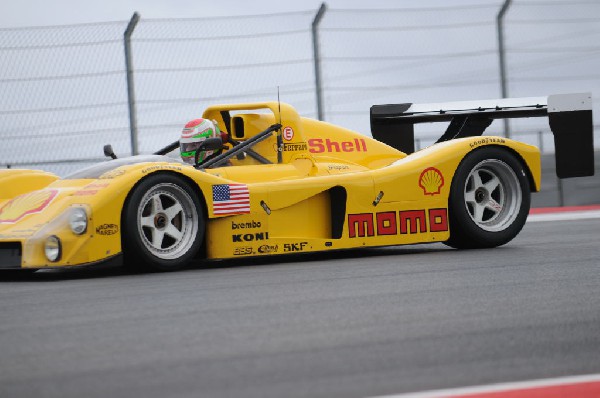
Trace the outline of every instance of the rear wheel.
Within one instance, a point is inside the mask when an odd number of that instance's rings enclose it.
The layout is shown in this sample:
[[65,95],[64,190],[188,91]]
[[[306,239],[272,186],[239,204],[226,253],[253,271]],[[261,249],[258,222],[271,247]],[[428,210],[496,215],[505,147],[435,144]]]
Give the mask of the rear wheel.
[[156,270],[167,271],[180,269],[197,254],[203,240],[205,224],[201,204],[196,193],[187,182],[179,177],[169,174],[157,174],[148,177],[134,188],[124,207],[123,220],[123,231],[122,238],[126,264]]
[[449,202],[449,210],[451,237],[445,244],[457,248],[483,248],[500,246],[512,240],[520,231],[525,223],[530,206],[530,188],[525,171],[520,161],[510,152],[501,148],[490,147],[480,149],[469,154],[458,167],[452,183]]

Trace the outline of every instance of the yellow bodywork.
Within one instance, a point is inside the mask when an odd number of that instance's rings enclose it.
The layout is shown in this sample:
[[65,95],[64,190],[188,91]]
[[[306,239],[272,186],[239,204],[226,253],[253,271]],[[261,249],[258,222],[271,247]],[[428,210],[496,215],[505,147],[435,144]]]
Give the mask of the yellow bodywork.
[[[448,197],[455,170],[469,152],[488,145],[504,147],[518,155],[528,171],[533,192],[540,189],[540,154],[536,147],[499,137],[471,137],[439,143],[409,155],[364,135],[331,124],[301,117],[290,105],[269,102],[214,106],[207,109],[202,116],[214,120],[236,140],[245,141],[277,122],[283,126],[278,132],[255,146],[254,150],[272,163],[263,164],[250,156],[234,157],[229,166],[200,170],[168,157],[146,161],[141,156],[138,161],[112,168],[113,160],[105,161],[106,171],[94,178],[59,178],[53,174],[32,170],[0,170],[0,244],[21,244],[21,268],[38,268],[86,265],[106,260],[122,253],[122,212],[128,196],[136,184],[151,174],[168,173],[178,175],[196,188],[204,204],[206,257],[210,259],[321,251],[349,248],[445,241],[449,238]],[[249,190],[250,213],[222,216],[214,214],[212,188],[221,184],[246,184]],[[81,235],[74,234],[69,227],[69,217],[74,208],[84,208],[88,217],[88,229]],[[62,242],[62,255],[59,261],[51,262],[45,257],[44,244],[52,234]],[[223,111],[233,112],[233,119],[226,123],[223,117]]]

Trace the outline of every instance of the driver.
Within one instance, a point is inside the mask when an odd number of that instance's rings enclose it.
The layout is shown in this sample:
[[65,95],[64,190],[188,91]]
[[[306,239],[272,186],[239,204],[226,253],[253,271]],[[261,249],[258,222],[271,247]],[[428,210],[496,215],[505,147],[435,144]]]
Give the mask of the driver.
[[[201,119],[195,119],[187,123],[182,131],[180,141],[180,154],[183,161],[190,164],[195,165],[196,153],[200,144],[208,138],[215,137],[221,137],[223,138],[216,122],[208,119],[199,118]],[[216,151],[203,151],[197,156],[198,164],[200,164]]]

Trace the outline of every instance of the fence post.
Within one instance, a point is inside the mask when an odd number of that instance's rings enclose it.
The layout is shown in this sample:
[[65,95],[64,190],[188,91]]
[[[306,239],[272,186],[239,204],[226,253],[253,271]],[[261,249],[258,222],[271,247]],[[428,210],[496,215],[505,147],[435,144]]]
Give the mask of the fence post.
[[135,96],[131,50],[131,46],[130,42],[131,36],[138,22],[140,17],[138,13],[135,11],[124,33],[124,46],[127,82],[128,98],[130,132],[131,146],[131,155],[138,155],[137,124],[137,120],[135,102]]
[[[498,46],[500,69],[501,91],[502,98],[507,98],[508,94],[507,89],[506,75],[505,60],[504,40],[503,31],[503,18],[509,7],[512,0],[505,0],[497,16],[497,26]],[[508,119],[503,120],[504,124],[505,136],[510,139],[510,128]]]
[[312,23],[313,54],[314,59],[315,79],[316,98],[317,110],[317,116],[318,120],[323,120],[322,85],[321,77],[320,58],[318,34],[318,26],[326,10],[326,3],[322,3],[315,16]]

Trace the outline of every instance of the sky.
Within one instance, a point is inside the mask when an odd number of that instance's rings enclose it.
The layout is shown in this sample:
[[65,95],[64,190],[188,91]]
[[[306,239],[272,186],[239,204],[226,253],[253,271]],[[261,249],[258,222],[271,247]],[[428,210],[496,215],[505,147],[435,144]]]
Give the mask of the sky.
[[[323,0],[286,1],[282,0],[95,0],[0,0],[0,138],[12,144],[0,149],[0,163],[30,162],[11,148],[22,148],[22,133],[44,122],[47,136],[76,141],[86,134],[98,134],[103,142],[93,142],[87,152],[67,153],[47,148],[55,142],[34,142],[41,149],[27,152],[39,162],[50,162],[65,158],[92,158],[105,141],[112,143],[118,155],[129,152],[128,124],[122,41],[124,28],[135,11],[142,17],[133,38],[136,98],[141,151],[149,152],[170,142],[187,120],[196,117],[202,108],[215,103],[275,100],[280,87],[282,101],[295,106],[302,116],[316,117],[310,24]],[[325,120],[370,135],[369,108],[372,104],[414,102],[423,103],[500,98],[495,18],[503,0],[327,0],[328,9],[320,29]],[[596,116],[600,111],[600,0],[513,0],[506,18],[506,32],[509,97],[535,97],[559,93],[592,92]],[[518,139],[552,149],[551,135],[538,135],[545,120],[511,120],[511,125],[521,134]],[[424,146],[431,141],[430,134],[440,129],[423,125]],[[502,135],[501,123],[488,128],[496,135]],[[260,15],[256,18],[230,18],[226,17]],[[283,18],[271,14],[290,13]]]
[[[2,0],[0,16],[0,26],[4,28],[17,27],[73,24],[128,20],[134,12],[138,12],[143,18],[195,18],[204,16],[211,17],[234,15],[247,15],[296,11],[317,10],[322,3],[322,0],[304,0],[300,1],[278,0],[221,0],[217,1],[195,0],[36,0]],[[415,5],[414,1],[396,0],[371,0],[367,2],[363,0],[330,0],[326,2],[328,6],[338,8],[380,8],[405,6],[409,7]],[[421,4],[443,4],[447,2],[438,0],[421,1]],[[465,3],[461,0],[456,3]]]

